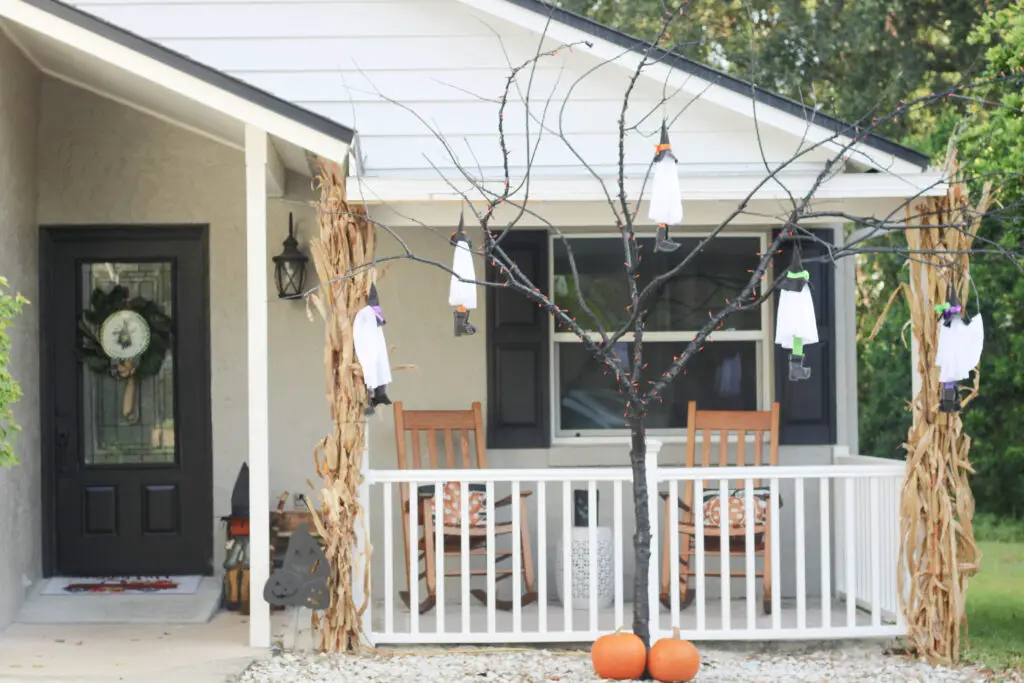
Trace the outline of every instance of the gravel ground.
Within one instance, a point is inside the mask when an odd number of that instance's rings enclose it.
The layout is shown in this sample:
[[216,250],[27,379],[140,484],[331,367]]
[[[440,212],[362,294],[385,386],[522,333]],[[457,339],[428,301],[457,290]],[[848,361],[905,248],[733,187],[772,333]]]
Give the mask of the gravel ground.
[[[520,683],[558,681],[566,683],[598,681],[592,669],[588,653],[584,651],[542,650],[473,653],[461,649],[443,654],[427,654],[406,650],[394,655],[385,654],[350,656],[303,654],[280,654],[255,663],[238,679],[239,683],[338,683],[350,681],[442,681],[449,683],[496,681]],[[764,646],[753,648],[701,647],[702,667],[696,680],[741,682],[760,681],[979,681],[984,680],[1023,681],[1019,675],[999,676],[975,667],[953,669],[935,668],[903,656],[886,654],[880,645],[826,645],[816,646]]]

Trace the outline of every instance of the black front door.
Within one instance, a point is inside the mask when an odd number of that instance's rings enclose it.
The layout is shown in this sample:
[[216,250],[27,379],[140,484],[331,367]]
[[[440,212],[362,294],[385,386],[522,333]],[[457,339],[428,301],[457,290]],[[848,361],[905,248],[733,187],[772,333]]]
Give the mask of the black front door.
[[43,402],[45,466],[51,483],[47,545],[51,573],[86,576],[204,574],[212,570],[213,519],[206,228],[200,227],[82,228],[44,228],[40,262],[44,311],[44,384],[48,390]]

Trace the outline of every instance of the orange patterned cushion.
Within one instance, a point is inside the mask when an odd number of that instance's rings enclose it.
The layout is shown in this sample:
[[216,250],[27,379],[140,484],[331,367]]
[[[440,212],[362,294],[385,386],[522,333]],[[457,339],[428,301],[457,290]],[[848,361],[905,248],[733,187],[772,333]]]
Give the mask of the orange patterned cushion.
[[[728,502],[729,516],[728,526],[734,528],[746,526],[746,495],[743,489],[734,489],[729,492]],[[720,526],[721,520],[721,498],[718,492],[704,492],[703,510],[704,526]],[[752,497],[752,503],[754,516],[753,525],[763,525],[768,516],[769,494],[768,490],[755,488]]]
[[[461,514],[462,510],[460,482],[445,482],[443,489],[443,524],[447,527],[461,527]],[[478,484],[468,484],[469,501],[467,505],[469,526],[483,526],[486,522],[486,487]],[[419,486],[419,493],[422,498],[433,498],[434,492],[434,485]]]

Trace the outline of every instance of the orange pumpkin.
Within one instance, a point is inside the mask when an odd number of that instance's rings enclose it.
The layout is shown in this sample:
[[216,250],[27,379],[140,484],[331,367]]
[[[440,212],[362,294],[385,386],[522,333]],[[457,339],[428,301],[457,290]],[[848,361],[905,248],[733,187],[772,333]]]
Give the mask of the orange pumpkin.
[[646,665],[647,651],[643,641],[637,636],[631,633],[623,633],[620,628],[615,633],[603,635],[595,641],[591,650],[592,663],[596,674],[601,678],[619,680],[629,680],[639,678],[643,673]]
[[650,650],[647,664],[650,675],[656,680],[665,683],[676,683],[690,681],[697,675],[700,665],[700,657],[697,649],[691,642],[679,639],[679,629],[674,629],[673,637],[660,639]]

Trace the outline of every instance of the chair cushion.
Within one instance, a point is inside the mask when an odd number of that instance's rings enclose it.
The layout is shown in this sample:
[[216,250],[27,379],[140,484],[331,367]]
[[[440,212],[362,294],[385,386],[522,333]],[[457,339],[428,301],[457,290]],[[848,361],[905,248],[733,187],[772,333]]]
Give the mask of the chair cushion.
[[[728,505],[729,515],[728,526],[734,528],[746,526],[746,494],[743,488],[729,490]],[[705,527],[719,527],[721,522],[721,497],[718,490],[704,491],[703,498],[703,517]],[[766,487],[757,487],[752,489],[753,522],[755,526],[763,525],[767,519],[770,495],[770,489]],[[781,496],[778,503],[782,506]]]
[[[461,482],[446,482],[443,486],[443,526],[448,527],[461,527]],[[469,519],[468,523],[470,527],[483,526],[486,522],[486,486],[482,484],[468,484],[469,499],[467,506]],[[418,486],[419,498],[433,498],[435,493],[435,486],[431,484]],[[436,513],[433,518],[436,525]]]

